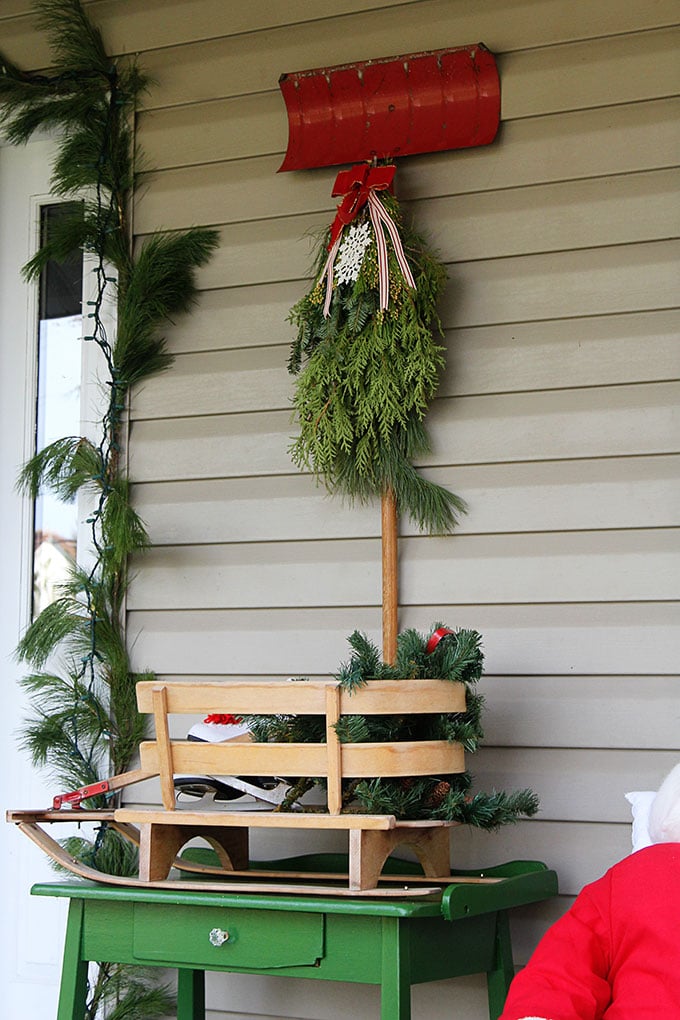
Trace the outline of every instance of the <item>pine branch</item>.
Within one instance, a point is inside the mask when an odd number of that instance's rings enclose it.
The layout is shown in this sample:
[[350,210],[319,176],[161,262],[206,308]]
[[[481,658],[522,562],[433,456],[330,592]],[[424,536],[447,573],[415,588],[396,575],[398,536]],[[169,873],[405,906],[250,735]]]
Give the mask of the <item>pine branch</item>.
[[[289,450],[294,463],[323,481],[329,490],[363,502],[379,497],[387,488],[395,493],[399,512],[406,512],[424,532],[449,533],[466,507],[462,499],[419,474],[412,465],[413,458],[428,448],[422,419],[437,388],[444,352],[433,336],[440,328],[435,307],[445,281],[445,269],[412,230],[402,228],[406,248],[416,276],[417,290],[406,286],[391,246],[388,251],[390,303],[386,311],[379,309],[377,252],[374,242],[366,250],[356,282],[335,284],[329,314],[324,315],[324,287],[319,278],[327,256],[325,236],[317,257],[315,285],[291,310],[290,321],[298,328],[289,359],[289,370],[297,376],[293,401],[299,434]],[[382,199],[396,222],[400,222],[399,208],[391,196]]]
[[445,820],[454,820],[486,830],[497,830],[503,825],[517,822],[522,817],[533,817],[539,809],[539,799],[533,791],[527,789],[508,793],[494,790],[490,793],[477,793],[471,798],[460,798],[458,791],[454,791],[441,805],[434,810],[432,817]]
[[100,32],[88,19],[79,0],[38,0],[36,7],[38,14],[38,27],[49,34],[50,47],[55,59],[55,67],[62,71],[80,71],[86,69],[105,75],[109,72],[111,65]]
[[131,270],[127,285],[119,303],[119,315],[117,337],[114,353],[115,369],[128,386],[168,367],[173,360],[166,350],[165,339],[156,333],[159,326],[170,321],[174,315],[189,311],[197,297],[195,270],[208,262],[219,242],[218,231],[203,228],[194,228],[181,234],[155,235],[144,244]]
[[29,627],[17,647],[17,658],[38,668],[42,668],[52,653],[65,642],[78,642],[83,640],[87,643],[88,623],[85,608],[69,595],[56,600],[45,608]]
[[44,487],[49,489],[63,500],[69,501],[85,486],[101,485],[103,467],[100,454],[88,440],[80,437],[65,437],[50,444],[41,450],[22,467],[17,484],[19,489],[27,492],[34,500]]

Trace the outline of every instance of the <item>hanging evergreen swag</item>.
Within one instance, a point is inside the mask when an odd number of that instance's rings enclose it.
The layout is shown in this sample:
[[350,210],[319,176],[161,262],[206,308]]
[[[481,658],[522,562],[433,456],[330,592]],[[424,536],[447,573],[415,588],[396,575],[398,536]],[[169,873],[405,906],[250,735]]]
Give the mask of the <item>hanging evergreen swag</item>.
[[347,193],[334,223],[319,248],[313,288],[291,309],[290,320],[298,329],[290,354],[289,371],[297,377],[293,401],[299,434],[290,451],[294,462],[324,481],[328,488],[364,502],[389,490],[395,494],[398,511],[405,511],[422,531],[449,532],[465,508],[462,500],[446,489],[420,476],[411,462],[429,450],[423,420],[444,363],[442,347],[434,340],[433,331],[439,328],[436,306],[445,282],[445,268],[414,231],[403,223],[398,203],[387,189],[394,173],[394,166],[371,168],[365,166],[341,173],[333,194]]
[[[86,339],[100,350],[107,398],[98,445],[78,436],[65,437],[46,447],[24,466],[19,483],[34,496],[45,487],[67,500],[84,488],[93,494],[95,506],[89,519],[95,562],[90,570],[74,567],[60,597],[35,619],[19,645],[18,654],[33,670],[23,682],[32,699],[33,715],[24,729],[24,743],[37,765],[47,765],[54,779],[68,789],[85,785],[111,774],[125,771],[143,735],[143,722],[136,709],[135,686],[138,676],[131,671],[123,631],[123,602],[128,583],[128,557],[148,547],[145,526],[130,504],[128,479],[123,475],[120,457],[126,405],[131,387],[169,366],[172,360],[160,329],[173,317],[190,309],[196,296],[195,269],[207,262],[218,244],[217,232],[202,228],[151,236],[134,255],[128,213],[139,163],[131,126],[138,99],[150,84],[132,59],[109,57],[99,31],[89,22],[79,0],[38,0],[38,25],[49,35],[54,61],[48,74],[25,73],[0,55],[0,126],[11,143],[24,143],[41,127],[59,132],[60,140],[52,178],[52,194],[72,201],[73,214],[62,218],[24,272],[27,280],[35,280],[49,260],[62,261],[77,248],[94,256],[97,292],[86,313]],[[111,830],[101,830],[90,851],[95,864],[103,868],[123,866],[113,846],[120,838]],[[109,291],[117,296],[116,338],[107,335],[102,308]]]
[[[346,691],[354,694],[370,680],[444,679],[464,683],[466,690],[466,711],[461,713],[384,716],[342,716],[335,727],[341,742],[365,743],[392,741],[446,740],[462,744],[466,752],[475,753],[483,736],[481,718],[484,700],[474,687],[482,676],[483,658],[480,635],[477,631],[462,629],[452,633],[445,627],[446,637],[428,652],[428,638],[411,628],[399,634],[396,661],[392,666],[383,662],[376,646],[362,633],[355,631],[348,640],[353,653],[334,677]],[[344,781],[343,800],[347,809],[370,814],[390,814],[399,819],[457,821],[485,829],[496,829],[521,817],[532,817],[538,809],[538,797],[530,790],[481,792],[471,793],[472,777],[467,772],[460,774]],[[254,739],[265,742],[321,742],[324,738],[323,718],[279,715],[249,717],[248,722]],[[285,807],[291,807],[295,800],[322,780],[304,777],[296,781]],[[433,633],[442,633],[440,624],[433,624]]]

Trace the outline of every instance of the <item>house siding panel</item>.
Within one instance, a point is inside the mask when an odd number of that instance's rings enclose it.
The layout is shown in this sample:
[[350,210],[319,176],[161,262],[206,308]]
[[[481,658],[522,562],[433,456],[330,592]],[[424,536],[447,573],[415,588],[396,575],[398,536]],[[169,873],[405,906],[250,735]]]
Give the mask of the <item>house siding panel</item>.
[[[458,866],[483,866],[514,857],[544,859],[561,874],[560,899],[520,911],[513,920],[517,960],[525,960],[540,935],[582,888],[630,849],[626,788],[654,788],[678,756],[680,634],[677,577],[680,342],[677,337],[678,202],[678,11],[675,2],[448,0],[249,3],[94,0],[88,8],[120,52],[134,52],[157,81],[136,124],[152,167],[134,208],[137,242],[151,230],[203,223],[220,227],[222,249],[199,277],[202,294],[196,312],[167,331],[176,366],[133,395],[129,450],[136,505],[149,524],[154,549],[136,564],[129,599],[128,633],[136,665],[173,678],[325,676],[347,656],[346,636],[357,627],[377,638],[380,628],[378,515],[374,507],[350,510],[296,471],[289,458],[291,385],[284,368],[292,330],[285,315],[305,289],[312,251],[308,233],[328,225],[334,169],[276,176],[287,138],[285,111],[275,82],[283,71],[482,40],[499,56],[503,123],[496,143],[488,148],[414,157],[399,168],[398,193],[448,263],[450,283],[441,308],[449,363],[428,422],[433,442],[424,470],[468,499],[469,513],[454,538],[424,539],[405,521],[401,546],[401,625],[425,629],[434,620],[479,628],[486,644],[486,745],[471,765],[481,785],[535,786],[544,806],[538,818],[494,834],[456,832],[452,854]],[[209,1020],[261,1017],[313,1020],[376,1016],[377,994],[342,985],[212,975],[208,987]],[[470,979],[414,989],[414,1015],[425,1020],[457,1016],[478,1020],[486,1015],[483,981]],[[22,0],[7,0],[0,21],[3,45],[17,64],[47,60]],[[306,850],[308,837],[295,833],[255,840],[263,856]],[[314,848],[338,845],[325,833]]]

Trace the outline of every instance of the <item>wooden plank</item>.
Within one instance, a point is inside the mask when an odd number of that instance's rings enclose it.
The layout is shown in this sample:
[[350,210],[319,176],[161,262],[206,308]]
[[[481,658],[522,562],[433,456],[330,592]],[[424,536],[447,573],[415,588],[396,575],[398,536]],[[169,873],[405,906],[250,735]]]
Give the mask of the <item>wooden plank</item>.
[[[90,16],[104,34],[110,52],[129,53],[131,40],[135,41],[136,50],[157,49],[187,42],[259,31],[281,26],[370,10],[376,7],[381,9],[400,4],[404,0],[319,0],[311,11],[306,0],[290,0],[284,5],[273,5],[260,0],[244,5],[235,6],[210,0],[192,0],[189,8],[184,0],[126,0],[122,10],[118,0],[84,0]],[[3,0],[1,17],[31,14],[31,0]],[[19,27],[30,34],[31,19]]]
[[[265,682],[255,685],[244,682],[232,681],[228,683],[210,682],[200,685],[179,683],[165,687],[167,711],[171,713],[199,713],[222,712],[234,714],[324,714],[326,706],[326,690],[329,685],[337,685],[335,680],[302,683]],[[137,699],[139,710],[144,713],[152,710],[155,681],[137,683]]]
[[[253,776],[266,775],[325,776],[328,762],[326,744],[291,743],[263,744],[234,742],[214,743],[175,740],[171,742],[174,770],[177,774],[186,773]],[[344,744],[342,750],[343,772],[348,778],[363,778],[456,773],[464,771],[464,756],[461,746],[443,741],[406,741],[398,743],[372,744]],[[158,742],[145,741],[140,744],[139,753],[142,766],[152,773],[162,773],[162,748]]]
[[78,824],[85,822],[103,822],[114,821],[114,809],[106,810],[77,809],[53,810],[8,809],[6,813],[6,821],[14,823],[27,822],[66,822]]
[[[665,169],[571,182],[546,184],[434,199],[418,207],[418,224],[445,261],[467,261],[557,251],[660,240],[678,236],[675,172]],[[301,212],[275,219],[254,219],[241,222],[225,222],[228,211],[211,197],[209,210],[195,210],[183,187],[181,197],[162,205],[157,217],[143,220],[147,232],[165,225],[171,207],[179,211],[181,221],[173,223],[175,227],[207,222],[220,224],[221,245],[208,265],[197,274],[202,288],[264,283],[296,276],[304,277],[309,269],[308,245],[300,240],[327,227],[332,217],[329,203],[326,212]],[[271,208],[287,208],[283,200]],[[285,191],[285,183],[276,186]]]
[[[336,31],[332,21],[303,24],[245,37],[220,38],[144,54],[144,69],[160,83],[150,94],[146,108],[158,108],[274,89],[279,73],[403,53],[406,38],[409,52],[439,48],[454,30],[457,38],[463,40],[460,24],[446,0],[431,4],[432,16],[425,19],[421,3],[404,6],[397,17],[387,18],[379,11],[344,21],[342,32]],[[520,32],[505,8],[499,18],[495,5],[478,9],[470,24],[471,38],[482,39],[493,52],[504,54],[499,66],[503,82],[502,115],[504,119],[568,109],[596,107],[677,94],[674,28],[596,38],[561,46],[543,46],[547,33],[541,19],[537,49],[530,48],[530,24],[523,18]],[[593,24],[590,6],[575,34],[577,39],[591,34]],[[13,39],[8,55],[19,61],[23,42]],[[555,10],[554,4],[539,8],[542,15]],[[636,11],[633,28],[639,29],[642,20]],[[272,53],[276,53],[276,68],[272,68]],[[601,5],[612,13],[611,5]]]
[[428,200],[432,197],[638,172],[677,165],[679,140],[677,136],[678,98],[669,98],[542,115],[516,120],[504,118],[499,142],[490,148],[474,147],[453,153],[436,153],[400,162],[397,175],[398,194],[403,201]]
[[[403,538],[401,558],[403,606],[444,601],[451,591],[451,571],[455,564],[455,590],[461,601],[492,603],[673,600],[680,596],[677,534],[670,530],[637,530],[552,534]],[[357,540],[351,544],[322,541],[311,543],[269,543],[263,546],[192,546],[149,550],[145,557],[145,569],[130,586],[129,609],[208,609],[306,606],[380,605],[379,550],[374,540]]]
[[[678,383],[665,383],[528,394],[502,394],[435,401],[427,419],[432,449],[424,462],[428,467],[521,461],[672,454],[677,452]],[[288,412],[271,412],[137,423],[130,458],[130,476],[148,481],[209,478],[244,475],[289,474],[294,471],[287,450],[292,429]]]
[[641,34],[623,35],[556,48],[535,49],[527,53],[507,53],[500,64],[503,86],[502,114],[504,118],[535,116],[560,110],[572,110],[677,95],[680,70],[674,54],[677,50],[678,28],[673,28]]
[[[190,11],[181,0],[127,0],[123,11],[116,0],[94,0],[90,7],[93,20],[101,27],[110,46],[117,52],[130,52],[130,40],[134,39],[138,51],[271,29],[308,21],[307,32],[311,36],[315,21],[322,20],[319,33],[337,35],[337,29],[332,20],[336,16],[344,16],[345,31],[351,31],[359,17],[355,33],[360,36],[366,31],[366,20],[374,8],[389,10],[389,21],[399,26],[401,18],[407,17],[402,31],[411,32],[434,20],[436,28],[448,35],[452,28],[444,0],[431,0],[418,4],[418,17],[400,0],[320,0],[311,11],[306,0],[294,0],[281,7],[259,0],[236,8],[210,0],[193,0]],[[637,0],[621,11],[604,4],[595,9],[584,0],[573,0],[567,8],[557,0],[547,0],[537,11],[518,1],[491,0],[481,8],[471,0],[457,4],[455,15],[456,36],[470,41],[484,37],[489,44],[490,32],[507,46],[534,46],[624,32],[644,30],[676,22],[677,12],[670,0],[649,5]],[[9,18],[30,14],[30,0],[3,0],[2,16]],[[29,53],[30,19],[26,18],[17,37],[27,36],[25,47]],[[442,44],[428,43],[429,48]]]
[[343,769],[344,775],[351,778],[392,777],[456,773],[461,773],[465,770],[464,753],[461,746],[443,741],[408,741],[379,744],[343,744]]
[[[648,774],[663,767],[654,764],[656,752],[673,754],[680,722],[680,705],[677,698],[678,676],[618,675],[610,676],[522,676],[485,674],[479,684],[480,691],[485,697],[483,754],[492,748],[517,749],[518,761],[522,758],[523,749],[538,745],[543,748],[568,749],[611,749],[617,754],[624,748],[629,772],[643,772],[634,760],[642,761]],[[190,724],[184,719],[177,719],[179,725],[170,727],[172,737],[184,737]],[[206,683],[206,677],[195,676],[181,682]],[[147,799],[138,786],[134,792],[135,801]],[[177,682],[177,676],[167,676],[164,680]],[[650,778],[651,788],[659,782]],[[258,682],[261,678],[251,678],[251,682]]]
[[[446,602],[403,607],[401,625],[427,632],[434,621],[443,620],[450,626],[476,628],[483,634],[486,670],[489,674],[511,676],[677,675],[680,658],[680,617],[676,604],[655,602],[489,605],[467,605],[457,598],[457,591],[450,591]],[[128,632],[133,668],[141,670],[151,661],[161,674],[244,675],[253,669],[252,642],[258,642],[258,672],[275,676],[327,674],[348,657],[347,636],[358,627],[379,643],[380,607],[355,606],[305,609],[298,608],[208,611],[138,612],[129,613]]]
[[[571,190],[574,204],[561,209],[544,194],[546,223],[544,232],[538,229],[538,220],[525,205],[526,196],[508,198],[505,210],[497,192],[488,194],[489,202],[475,204],[485,223],[477,236],[474,231],[475,221],[472,211],[466,219],[463,198],[458,199],[459,210],[442,210],[442,223],[432,221],[434,210],[427,210],[432,229],[425,223],[421,224],[433,243],[444,242],[445,256],[457,264],[449,268],[449,276],[460,285],[466,283],[462,270],[459,278],[458,263],[474,264],[494,259],[493,214],[491,207],[495,205],[502,222],[496,257],[509,260],[499,268],[519,272],[523,265],[521,259],[543,257],[540,262],[526,262],[529,271],[535,266],[554,277],[561,261],[583,278],[588,260],[601,265],[608,253],[592,254],[587,246],[610,248],[644,241],[643,256],[649,243],[676,237],[675,212],[666,195],[650,197],[652,219],[646,224],[643,212],[645,198],[639,181],[615,188],[610,196],[603,182],[595,182],[603,195],[595,210],[601,233],[588,220],[588,195],[578,194],[579,184],[563,185]],[[328,225],[328,215],[319,215],[232,225],[220,228],[221,245],[209,266],[196,273],[200,289],[262,285],[291,278],[302,279],[307,275],[312,257],[309,239]],[[609,297],[600,293],[600,306],[574,301],[568,290],[563,297],[551,292],[547,318],[557,317],[557,308],[571,296],[568,315],[592,314],[608,305]],[[466,321],[453,315],[451,286],[443,301],[443,321],[446,327],[461,325]],[[639,195],[631,197],[632,228],[613,222],[613,217],[625,216],[623,191],[639,191]],[[505,311],[499,321],[517,321],[526,315]],[[655,306],[647,295],[641,305],[625,304],[624,310]],[[656,307],[673,307],[677,296],[672,289],[670,301],[660,302]],[[536,231],[532,234],[522,218],[525,211]],[[574,261],[579,253],[566,250],[573,247],[583,250],[581,261]],[[461,239],[455,237],[456,219],[461,223]],[[565,243],[561,244],[561,227],[566,230]],[[305,284],[297,289],[298,298],[306,289]],[[553,257],[547,261],[544,255],[549,252]],[[563,186],[546,184],[543,188]],[[535,313],[528,318],[542,317]]]
[[549,602],[676,600],[680,597],[680,561],[676,559],[678,529],[642,531],[577,532],[564,535],[547,534],[507,536],[460,536],[456,541],[455,555],[445,538],[405,539],[402,543],[403,604],[445,600],[451,590],[451,570],[455,569],[456,589],[466,602]]
[[[175,826],[200,826],[266,828],[327,829],[340,831],[358,829],[390,830],[395,826],[394,815],[364,815],[354,814],[332,815],[321,813],[288,812],[284,813],[268,812],[194,812],[184,810],[173,812],[171,818],[164,811],[143,810],[130,807],[117,809],[115,813],[116,822],[139,824],[162,824],[169,821]],[[433,822],[434,826],[452,824]],[[414,826],[422,823],[408,823]]]
[[229,411],[286,409],[290,406],[292,379],[286,368],[288,348],[277,346],[202,353],[178,357],[171,372],[166,373],[135,394],[132,413],[136,418],[145,420],[191,414],[223,413],[228,407]]
[[[615,126],[611,126],[612,111],[599,109],[549,117],[550,124],[536,118],[511,123],[504,129],[503,146],[471,148],[456,154],[455,174],[451,172],[451,152],[404,161],[397,176],[399,197],[403,202],[424,201],[465,194],[470,202],[477,196],[498,190],[653,171],[676,165],[679,156],[675,125],[678,115],[678,99],[670,99],[615,107]],[[138,233],[149,233],[161,224],[166,228],[185,226],[193,222],[236,223],[245,220],[270,219],[274,216],[326,212],[330,221],[335,204],[331,194],[337,168],[319,168],[311,174],[276,174],[282,156],[269,139],[268,154],[216,163],[214,154],[201,165],[195,153],[185,155],[173,145],[174,163],[187,164],[153,172],[138,194],[135,210],[135,226]]]
[[[428,420],[432,448],[424,463],[434,466],[444,462],[463,463],[473,459],[478,463],[541,459],[562,459],[676,453],[679,428],[677,408],[671,405],[678,383],[625,386],[516,395],[495,395],[435,401]],[[474,417],[477,427],[470,429]]]
[[[431,876],[407,873],[399,875],[390,873],[380,875],[380,882],[418,885],[423,884],[431,885],[436,884],[447,885],[454,881],[458,884],[475,886],[496,885],[504,880],[500,878],[481,878],[464,875],[456,876],[445,874]],[[254,878],[256,874],[259,879],[265,880],[273,878],[295,880],[309,880],[311,874],[318,881],[348,880],[349,872],[285,871],[258,868],[243,870],[229,870],[234,877]],[[211,875],[223,873],[223,870],[212,866],[189,862],[185,859],[174,864],[178,869],[190,873]],[[442,830],[432,830],[437,833]]]
[[510,911],[510,922],[514,961],[517,967],[525,965],[534,951],[539,940],[551,925],[555,923],[573,904],[575,897],[561,895],[551,900]]
[[399,601],[398,584],[398,541],[399,519],[395,494],[390,488],[382,492],[381,501],[381,555],[382,589],[382,632],[383,638],[382,649],[383,659],[386,663],[394,664],[397,658],[398,624],[398,605]]
[[[151,707],[153,711],[157,742],[157,765],[150,771],[160,773],[161,793],[164,807],[168,812],[175,809],[175,798],[173,776],[175,770],[173,758],[173,746],[170,740],[167,715],[168,710],[167,689],[164,685],[154,684],[151,691]],[[150,879],[148,874],[145,879]]]
[[[213,744],[191,741],[173,741],[173,760],[176,773],[187,773],[253,776],[264,775],[320,776],[324,774],[326,763],[325,745],[301,744],[276,745],[237,743]],[[139,746],[140,762],[150,771],[160,771],[159,750],[155,742],[144,741]]]
[[[546,676],[534,677],[485,675],[480,686],[486,697],[484,719],[485,745],[524,748],[540,742],[543,747],[562,748],[627,748],[623,771],[639,773],[637,784],[643,783],[642,772],[654,767],[655,757],[631,753],[676,748],[680,721],[680,704],[677,697],[678,676],[619,675],[609,676]],[[653,788],[659,785],[650,777]],[[639,761],[647,764],[642,768]]]
[[677,236],[680,223],[677,207],[673,200],[675,171],[663,169],[654,171],[559,183],[434,199],[418,207],[418,225],[445,259],[465,260],[526,254],[657,240]]
[[[680,456],[656,456],[548,462],[474,465],[429,469],[426,476],[458,493],[468,503],[469,513],[461,518],[456,534],[586,530],[602,528],[655,527],[677,526],[680,501]],[[135,484],[135,505],[157,545],[378,537],[380,525],[375,506],[352,506],[331,497],[304,475]],[[406,518],[399,529],[403,536],[417,534],[417,528]]]
[[568,251],[468,263],[457,263],[449,268],[450,284],[444,295],[441,312],[443,323],[449,327],[519,322],[607,314],[645,309],[672,308],[677,305],[677,263],[679,245],[674,241],[661,241],[656,243],[608,247],[572,252]]
[[32,0],[4,0],[0,11],[0,20],[13,18],[30,15],[33,7]]
[[[680,375],[680,349],[677,336],[677,312],[660,311],[620,316],[602,316],[558,321],[553,323],[526,323],[448,331],[443,341],[447,349],[446,367],[438,390],[439,396],[464,396],[473,394],[674,380]],[[279,410],[289,407],[294,381],[287,370],[288,346],[278,346],[179,354],[171,372],[152,378],[142,390],[133,394],[131,413],[136,420],[144,420],[260,410]]]
[[566,319],[548,323],[529,322],[448,331],[445,337],[446,365],[438,392],[442,396],[464,396],[482,393],[571,388],[590,386],[677,380],[680,375],[680,348],[677,335],[677,312],[661,310],[656,312]]
[[327,781],[327,805],[329,814],[334,815],[340,814],[342,807],[343,751],[335,728],[340,718],[340,688],[336,686],[327,686],[326,691],[326,702],[325,706],[327,759],[326,773]]
[[279,90],[237,96],[184,106],[178,106],[141,112],[137,119],[139,143],[148,160],[148,165],[158,170],[276,154],[280,166],[287,145],[288,133],[287,121]]
[[566,823],[531,820],[504,827],[501,835],[463,826],[452,834],[452,868],[484,868],[510,860],[528,858],[543,861],[558,872],[561,895],[578,895],[584,885],[598,878],[619,860],[631,852],[631,828],[629,824],[596,823],[586,822]]
[[[656,790],[679,759],[677,748],[664,751],[644,751],[589,748],[489,747],[487,740],[474,759],[475,787],[482,790],[531,788],[540,796],[540,820],[555,821],[632,824],[631,806],[624,797],[631,790]],[[640,690],[636,713],[644,714],[644,680],[639,680]],[[534,717],[533,744],[542,744],[542,734]],[[524,705],[528,716],[533,717],[531,702]],[[581,706],[584,716],[590,709],[586,700]],[[558,716],[561,705],[558,699],[553,715]],[[676,709],[674,713],[677,722],[680,712]],[[601,719],[602,731],[607,727]]]
[[299,280],[267,284],[257,288],[230,287],[203,291],[191,316],[180,317],[175,325],[168,328],[169,346],[173,352],[209,350],[221,348],[251,348],[255,346],[271,346],[273,341],[290,344],[296,332],[286,320],[291,307],[304,294],[305,284]]
[[[677,301],[677,265],[680,254],[680,246],[672,240],[633,245],[606,246],[585,250],[484,260],[467,263],[458,261],[449,267],[450,280],[441,304],[442,320],[446,329],[532,322],[546,329],[546,340],[552,327],[551,319],[571,320],[676,307]],[[167,330],[170,348],[175,352],[271,346],[273,337],[280,344],[290,344],[295,333],[286,320],[288,311],[305,291],[305,280],[286,282],[268,282],[256,287],[226,287],[202,293],[196,309]],[[307,242],[306,276],[312,256],[311,245]]]
[[[300,682],[265,681],[256,683],[241,681],[205,681],[200,684],[180,681],[164,685],[167,713],[193,713],[228,712],[232,714],[326,714],[328,689],[337,689],[339,697],[338,706],[340,714],[398,714],[402,712],[432,713],[461,711],[465,709],[465,690],[462,684],[446,681],[424,679],[412,682],[383,680],[370,683],[353,694],[340,690],[336,679],[329,679]],[[152,712],[154,691],[159,681],[140,681],[137,685],[137,701],[140,712]]]
[[[270,473],[273,467],[276,473],[290,474],[292,467],[287,451],[290,433],[290,414],[285,411],[262,414],[243,414],[226,420],[216,417],[179,419],[176,423],[161,422],[135,423],[133,441],[130,448],[130,475],[151,480],[160,480],[170,472],[172,478],[213,477],[223,475],[226,465],[231,465],[235,474],[243,476]],[[229,436],[225,425],[233,432]]]
[[[451,174],[452,153],[431,154],[400,163],[398,176],[399,192],[404,199],[522,185],[551,180],[562,180],[672,166],[677,159],[677,141],[674,130],[678,99],[671,98],[623,104],[617,106],[548,114],[539,119],[504,120],[501,145],[460,150],[455,154],[455,173]],[[269,173],[267,155],[281,162],[287,143],[287,128],[278,92],[267,92],[141,113],[137,121],[138,139],[150,166],[159,170],[220,162],[224,173],[236,180],[248,169],[258,181]],[[305,176],[308,186],[317,192],[317,173]],[[223,165],[231,160],[245,161],[241,167]]]

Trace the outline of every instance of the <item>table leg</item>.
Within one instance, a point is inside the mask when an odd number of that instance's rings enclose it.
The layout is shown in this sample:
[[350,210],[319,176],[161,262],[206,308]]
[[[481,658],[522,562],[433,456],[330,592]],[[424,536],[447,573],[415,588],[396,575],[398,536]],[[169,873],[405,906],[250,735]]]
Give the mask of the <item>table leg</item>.
[[205,1020],[205,978],[204,971],[181,968],[177,973],[178,984],[177,991],[177,1020]]
[[496,937],[494,957],[494,968],[487,973],[487,983],[489,1014],[490,1020],[496,1020],[502,1013],[509,988],[514,975],[514,968],[508,915],[507,911],[498,911],[496,922]]
[[65,940],[62,973],[58,1005],[57,1020],[81,1020],[85,1016],[87,988],[88,961],[81,959],[81,944],[84,908],[83,900],[72,899],[69,908]]
[[405,924],[398,918],[382,918],[381,1020],[411,1020],[411,982],[409,940],[409,933]]

